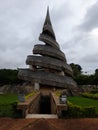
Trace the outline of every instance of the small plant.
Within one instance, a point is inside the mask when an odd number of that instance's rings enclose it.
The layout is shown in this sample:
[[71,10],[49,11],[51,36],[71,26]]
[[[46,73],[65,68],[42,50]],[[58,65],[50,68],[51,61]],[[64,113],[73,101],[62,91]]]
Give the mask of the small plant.
[[55,95],[59,97],[61,93],[58,89],[56,92],[55,90]]
[[36,93],[36,91],[33,91],[33,92],[26,95],[25,97],[26,99],[30,98],[30,97],[35,95]]
[[84,97],[88,98],[97,99],[98,99],[98,93],[94,94],[90,93],[82,93],[81,95]]

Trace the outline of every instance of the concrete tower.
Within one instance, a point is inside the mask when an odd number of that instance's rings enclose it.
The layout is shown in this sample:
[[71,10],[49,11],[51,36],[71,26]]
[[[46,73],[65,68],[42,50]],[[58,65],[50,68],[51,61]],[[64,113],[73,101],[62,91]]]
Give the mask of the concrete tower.
[[33,54],[35,55],[31,55],[27,56],[26,63],[26,64],[30,66],[28,69],[19,69],[19,71],[18,75],[20,79],[24,79],[25,80],[30,81],[36,84],[48,86],[63,88],[68,88],[74,92],[76,91],[77,86],[74,80],[73,79],[73,73],[71,67],[67,63],[65,55],[60,49],[60,47],[56,40],[55,33],[54,33],[50,18],[49,11],[49,7],[47,10],[46,18],[43,27],[42,32],[39,37],[39,40],[45,43],[44,45],[39,44],[35,45],[33,49]]

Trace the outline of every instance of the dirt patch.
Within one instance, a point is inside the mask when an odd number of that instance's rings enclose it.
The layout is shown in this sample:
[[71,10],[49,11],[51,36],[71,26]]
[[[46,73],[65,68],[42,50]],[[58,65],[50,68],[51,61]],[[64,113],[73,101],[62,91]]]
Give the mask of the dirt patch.
[[4,118],[0,118],[0,130],[98,130],[98,119],[96,118],[91,119],[87,118],[83,119],[18,119]]
[[45,119],[39,119],[35,121],[36,122],[31,123],[27,126],[22,129],[23,130],[39,130],[37,129],[44,130],[58,130],[58,129]]

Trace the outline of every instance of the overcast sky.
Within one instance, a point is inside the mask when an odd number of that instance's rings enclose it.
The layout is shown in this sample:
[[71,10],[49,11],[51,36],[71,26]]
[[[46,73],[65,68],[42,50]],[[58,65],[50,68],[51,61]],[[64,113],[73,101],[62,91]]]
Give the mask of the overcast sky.
[[32,54],[33,46],[41,42],[38,39],[39,36],[42,30],[43,25],[45,18],[48,4],[50,11],[50,15],[53,27],[56,37],[58,43],[59,43],[61,50],[65,53],[67,60],[68,63],[72,63],[79,64],[83,69],[83,71],[87,71],[89,73],[94,72],[98,67],[98,0],[0,0],[0,68],[22,68],[27,67],[25,64],[26,59],[27,55]]

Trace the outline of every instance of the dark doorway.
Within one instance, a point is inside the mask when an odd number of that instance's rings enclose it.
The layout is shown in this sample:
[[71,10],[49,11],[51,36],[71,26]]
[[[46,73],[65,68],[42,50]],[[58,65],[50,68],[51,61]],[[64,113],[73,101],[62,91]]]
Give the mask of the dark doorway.
[[46,95],[41,95],[39,105],[39,113],[42,114],[51,114],[51,105],[50,96]]

